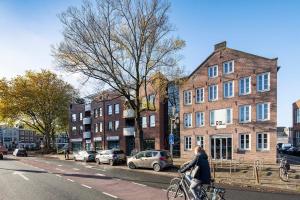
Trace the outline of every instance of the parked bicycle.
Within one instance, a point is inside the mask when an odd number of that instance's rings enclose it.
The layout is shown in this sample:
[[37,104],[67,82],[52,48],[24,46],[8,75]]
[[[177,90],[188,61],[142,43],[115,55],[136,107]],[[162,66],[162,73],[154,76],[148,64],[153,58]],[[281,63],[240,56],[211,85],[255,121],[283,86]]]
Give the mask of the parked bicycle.
[[289,176],[288,172],[290,169],[290,164],[289,164],[286,156],[285,156],[281,158],[280,161],[279,172],[279,176],[281,180],[287,182],[289,178]]
[[[190,190],[191,178],[189,174],[187,173],[180,173],[181,178],[175,178],[171,180],[169,188],[167,190],[167,199],[170,200],[178,199],[179,200],[189,200],[194,199],[194,198]],[[207,186],[203,185],[199,185],[196,190],[197,197],[195,198],[198,200],[225,200],[225,189],[221,188],[218,188],[214,186],[214,180],[212,180],[210,185]]]

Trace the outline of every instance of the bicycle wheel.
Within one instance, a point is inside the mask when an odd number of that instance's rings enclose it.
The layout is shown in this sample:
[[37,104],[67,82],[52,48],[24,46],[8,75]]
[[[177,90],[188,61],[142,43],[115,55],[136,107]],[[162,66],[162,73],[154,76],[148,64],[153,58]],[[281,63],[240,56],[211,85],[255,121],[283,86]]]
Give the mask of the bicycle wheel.
[[172,186],[171,184],[167,190],[167,199],[170,200],[175,200],[173,199],[180,200],[186,200],[186,197],[184,192],[178,184],[173,184]]
[[182,178],[173,178],[170,182],[169,186],[170,185],[178,185],[180,183],[181,179]]
[[279,170],[279,175],[281,180],[287,182],[288,180],[288,172],[282,167],[280,167]]

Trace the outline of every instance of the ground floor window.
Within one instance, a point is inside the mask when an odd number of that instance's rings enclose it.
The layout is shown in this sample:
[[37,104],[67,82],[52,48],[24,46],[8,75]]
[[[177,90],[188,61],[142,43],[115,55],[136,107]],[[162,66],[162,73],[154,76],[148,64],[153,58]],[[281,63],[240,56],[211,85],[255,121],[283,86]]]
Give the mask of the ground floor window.
[[95,145],[95,149],[96,151],[104,149],[102,147],[102,142],[101,141],[97,141],[96,143],[95,141],[94,147]]
[[153,149],[151,150],[155,149],[155,139],[145,139],[143,143],[143,146],[145,150],[146,150]]
[[240,134],[240,149],[243,150],[250,150],[250,134]]
[[204,136],[196,136],[196,145],[201,147],[204,148]]
[[300,131],[296,131],[295,134],[295,144],[296,146],[300,146]]
[[119,141],[110,141],[106,142],[108,143],[108,149],[119,149],[120,148]]
[[190,136],[185,136],[184,139],[184,150],[187,151],[188,150],[192,150],[192,137]]
[[269,143],[268,145],[269,141],[268,134],[266,133],[257,133],[257,149],[260,150],[268,150],[269,148]]
[[72,142],[72,149],[74,152],[78,151],[82,149],[82,143],[80,142]]
[[232,138],[228,136],[219,136],[215,137],[212,137],[211,140],[211,155],[212,159],[216,159],[231,160],[232,158]]

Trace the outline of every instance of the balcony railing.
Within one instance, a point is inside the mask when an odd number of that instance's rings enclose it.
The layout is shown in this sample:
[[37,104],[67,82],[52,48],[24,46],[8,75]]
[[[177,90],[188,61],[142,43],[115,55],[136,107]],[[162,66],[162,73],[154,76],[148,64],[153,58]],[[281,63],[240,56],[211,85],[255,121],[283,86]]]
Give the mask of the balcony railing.
[[84,118],[83,119],[83,124],[86,125],[91,124],[91,118],[90,117],[86,117]]
[[123,118],[134,118],[135,117],[135,113],[133,109],[125,109],[127,110],[123,110]]
[[85,111],[91,111],[91,104],[85,104]]
[[127,128],[123,128],[123,135],[126,136],[134,136],[135,134],[135,127],[125,127]]
[[89,131],[85,131],[87,132],[83,132],[83,137],[84,139],[88,139],[91,138],[91,132]]

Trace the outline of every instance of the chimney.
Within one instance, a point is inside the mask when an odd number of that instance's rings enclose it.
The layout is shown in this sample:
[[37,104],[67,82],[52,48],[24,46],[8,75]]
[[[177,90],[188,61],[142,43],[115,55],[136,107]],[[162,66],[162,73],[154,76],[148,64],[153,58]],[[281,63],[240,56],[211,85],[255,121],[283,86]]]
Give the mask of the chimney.
[[215,44],[214,46],[214,50],[216,51],[221,50],[226,48],[226,41],[223,41],[223,42]]

